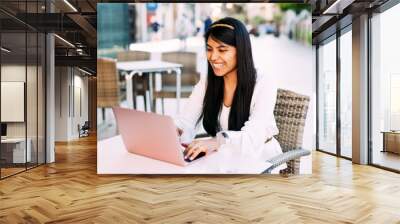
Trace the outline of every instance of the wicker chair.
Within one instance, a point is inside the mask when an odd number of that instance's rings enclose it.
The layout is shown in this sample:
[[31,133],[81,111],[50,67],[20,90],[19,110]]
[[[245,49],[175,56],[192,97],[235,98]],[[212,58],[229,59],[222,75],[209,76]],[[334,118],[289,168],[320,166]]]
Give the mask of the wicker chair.
[[[135,75],[132,77],[133,105],[134,109],[138,108],[137,107],[137,103],[136,99],[137,95],[142,95],[144,99],[144,109],[146,110],[147,107],[146,92],[148,89],[148,84],[149,78],[147,73],[146,73],[141,76]],[[117,58],[118,62],[131,61],[137,61],[150,60],[150,56],[151,56],[150,52],[140,51],[125,51],[117,53]]]
[[267,161],[274,164],[263,173],[270,173],[275,168],[285,163],[287,164],[287,168],[279,171],[282,174],[299,174],[300,162],[300,157],[305,156],[310,154],[310,151],[302,149],[304,127],[310,100],[308,96],[298,94],[288,90],[278,89],[274,113],[279,133],[276,137],[282,148],[283,154],[279,155]]
[[104,114],[105,116],[104,108],[110,108],[119,105],[119,97],[118,78],[117,74],[116,63],[114,60],[108,59],[99,58],[97,61],[97,107],[102,108],[103,116],[103,120],[105,119]]
[[[198,82],[200,78],[200,74],[196,70],[196,53],[192,52],[168,52],[162,54],[162,60],[167,62],[178,63],[183,65],[181,76],[181,97],[185,98],[189,97],[193,89],[194,85]],[[157,98],[161,98],[162,102],[162,110],[164,114],[164,98],[176,98],[176,74],[164,74],[160,77],[162,78],[162,82],[161,91],[153,91],[153,107],[155,112],[156,110],[155,106]]]
[[120,61],[135,61],[150,60],[150,52],[140,51],[125,51],[117,53],[117,60]]

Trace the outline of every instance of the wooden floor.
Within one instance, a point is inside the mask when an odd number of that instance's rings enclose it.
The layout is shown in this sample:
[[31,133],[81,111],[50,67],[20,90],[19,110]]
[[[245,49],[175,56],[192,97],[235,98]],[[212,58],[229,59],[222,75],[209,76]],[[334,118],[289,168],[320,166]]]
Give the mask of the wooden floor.
[[175,176],[142,176],[128,175],[100,176],[96,174],[96,137],[90,137],[67,144],[57,144],[56,163],[39,167],[0,181],[0,223],[185,223],[375,223],[400,223],[400,175],[368,166],[352,165],[350,161],[336,158],[319,152],[313,153],[313,175],[292,177],[243,175],[225,176],[206,175],[202,176],[179,175]]
[[383,152],[376,150],[373,155],[373,163],[379,165],[393,169],[398,170],[400,170],[400,154],[398,154],[390,152]]
[[21,172],[25,170],[26,170],[25,167],[23,168],[1,168],[1,176],[2,178],[5,177]]

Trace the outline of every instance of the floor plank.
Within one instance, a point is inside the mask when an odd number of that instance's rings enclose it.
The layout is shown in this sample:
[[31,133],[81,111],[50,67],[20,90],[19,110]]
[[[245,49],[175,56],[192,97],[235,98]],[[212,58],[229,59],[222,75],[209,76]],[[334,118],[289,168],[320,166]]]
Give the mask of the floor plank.
[[156,175],[96,175],[96,136],[91,136],[71,143],[56,143],[56,163],[42,166],[0,181],[0,223],[173,223],[400,223],[400,197],[400,175],[369,166],[354,165],[350,161],[338,158],[319,152],[313,152],[313,174],[286,178],[277,176],[237,175]]

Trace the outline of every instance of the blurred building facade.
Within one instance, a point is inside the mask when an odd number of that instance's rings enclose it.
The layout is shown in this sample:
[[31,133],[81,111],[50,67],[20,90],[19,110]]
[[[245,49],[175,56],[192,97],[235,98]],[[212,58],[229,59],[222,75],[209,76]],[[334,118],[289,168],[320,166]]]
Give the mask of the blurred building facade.
[[[97,30],[100,35],[98,35],[98,49],[100,49],[99,54],[102,56],[115,56],[113,48],[114,49],[120,50],[128,48],[129,44],[136,41],[136,26],[135,22],[136,18],[136,12],[135,5],[130,5],[126,3],[112,3],[104,4],[104,3],[97,6],[99,15],[98,20]],[[112,49],[107,51],[106,49]]]

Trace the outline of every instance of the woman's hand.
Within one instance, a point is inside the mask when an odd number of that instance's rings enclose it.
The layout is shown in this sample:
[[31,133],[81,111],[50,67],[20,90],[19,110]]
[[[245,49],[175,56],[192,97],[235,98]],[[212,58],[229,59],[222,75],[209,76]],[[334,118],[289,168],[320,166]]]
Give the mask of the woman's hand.
[[216,139],[217,138],[212,138],[213,139],[197,140],[193,141],[184,151],[185,159],[189,158],[191,160],[195,159],[199,154],[203,152],[207,154],[218,149],[219,145]]

